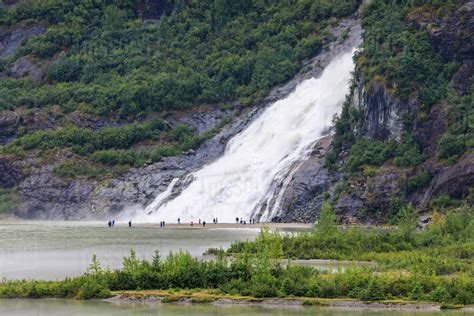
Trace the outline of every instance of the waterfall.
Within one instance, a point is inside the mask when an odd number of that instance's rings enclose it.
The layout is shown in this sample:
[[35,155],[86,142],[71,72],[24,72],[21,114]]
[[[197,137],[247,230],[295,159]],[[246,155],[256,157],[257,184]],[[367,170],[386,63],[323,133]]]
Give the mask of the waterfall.
[[270,220],[279,210],[279,202],[282,192],[289,181],[294,167],[308,157],[315,143],[331,123],[334,114],[339,113],[346,95],[349,91],[351,73],[354,67],[352,59],[355,50],[337,55],[326,67],[319,78],[311,78],[302,82],[285,98],[277,101],[264,110],[248,127],[229,141],[222,157],[191,174],[193,180],[175,199],[167,200],[178,180],[173,180],[167,190],[158,196],[135,221],[146,222],[157,222],[163,220],[174,223],[179,217],[184,222],[203,220],[209,221],[217,217],[220,222],[235,222],[236,217],[248,219],[256,215],[262,220]]

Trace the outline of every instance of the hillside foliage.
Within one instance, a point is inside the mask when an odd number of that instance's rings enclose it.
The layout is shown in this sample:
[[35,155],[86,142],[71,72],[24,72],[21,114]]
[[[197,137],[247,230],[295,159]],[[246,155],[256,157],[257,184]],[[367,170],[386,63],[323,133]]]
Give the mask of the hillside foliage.
[[171,14],[161,17],[158,23],[148,23],[139,18],[137,11],[141,1],[35,0],[6,10],[1,21],[8,26],[26,23],[47,24],[47,33],[29,38],[18,50],[14,57],[1,62],[3,69],[15,60],[24,56],[38,60],[48,60],[45,79],[38,84],[27,79],[0,79],[0,109],[12,109],[19,106],[36,107],[59,105],[67,112],[79,108],[100,115],[115,113],[125,115],[186,108],[199,103],[217,104],[227,100],[239,99],[245,104],[253,104],[263,98],[271,87],[288,79],[296,73],[304,59],[315,56],[328,34],[324,31],[330,20],[351,14],[358,6],[359,0],[325,1],[279,1],[257,0],[240,1],[218,0],[192,1],[188,4],[177,5]]
[[[364,110],[353,105],[353,98],[349,96],[343,106],[341,114],[334,119],[335,133],[332,149],[326,157],[326,167],[343,170],[348,177],[358,177],[365,170],[371,169],[370,175],[374,175],[376,170],[384,164],[397,167],[402,171],[413,170],[432,157],[442,164],[454,164],[466,153],[474,148],[472,124],[472,115],[474,111],[472,77],[465,80],[472,82],[468,94],[460,95],[456,92],[452,82],[453,75],[459,68],[459,62],[442,57],[429,36],[427,29],[419,26],[410,20],[415,12],[421,15],[425,12],[442,12],[448,8],[459,8],[463,1],[441,1],[435,0],[395,1],[372,1],[363,11],[362,23],[364,30],[362,48],[355,57],[358,82],[353,84],[353,91],[362,84],[367,90],[370,85],[382,86],[390,95],[401,104],[411,106],[410,112],[401,117],[403,128],[400,139],[377,137],[371,137],[364,133],[365,115]],[[433,111],[442,111],[441,118],[446,117],[446,132],[440,136],[434,154],[419,144],[425,130],[420,131],[420,126],[427,123],[423,121]],[[408,195],[430,183],[432,175],[426,173],[408,174],[403,194]],[[444,127],[441,119],[433,128],[443,131]]]

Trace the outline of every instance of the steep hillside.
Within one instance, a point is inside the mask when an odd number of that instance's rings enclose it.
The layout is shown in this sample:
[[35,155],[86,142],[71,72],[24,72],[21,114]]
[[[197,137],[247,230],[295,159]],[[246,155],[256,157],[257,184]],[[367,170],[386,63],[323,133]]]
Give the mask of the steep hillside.
[[[104,217],[133,205],[145,206],[176,177],[181,177],[220,156],[228,139],[241,130],[265,104],[288,93],[294,86],[292,78],[315,73],[324,65],[324,52],[344,42],[355,25],[352,18],[362,1],[303,0],[285,1],[259,0],[234,1],[224,0],[187,1],[132,0],[128,1],[33,0],[5,2],[0,8],[0,213],[14,210],[18,216],[38,218],[69,218]],[[316,144],[312,156],[300,165],[283,195],[281,212],[273,221],[313,221],[318,217],[323,200],[330,200],[344,222],[396,222],[400,210],[410,203],[421,212],[441,211],[472,204],[474,197],[473,78],[473,1],[445,1],[433,0],[403,1],[376,0],[364,2],[362,10],[363,44],[355,59],[356,67],[352,87],[341,114],[334,122],[334,132]]]
[[[226,0],[186,1],[126,1],[35,0],[31,1],[10,1],[0,8],[0,179],[2,202],[16,206],[16,214],[25,217],[56,218],[83,218],[90,215],[100,217],[131,204],[145,205],[168,184],[171,178],[180,176],[217,157],[222,151],[225,140],[239,130],[254,108],[266,103],[264,99],[272,88],[291,79],[302,67],[304,61],[314,56],[329,43],[345,36],[337,26],[341,18],[351,14],[358,8],[359,0],[329,1],[230,1]],[[219,138],[213,137],[226,125]],[[271,95],[275,97],[284,94],[284,90]]]
[[354,77],[352,91],[345,104],[342,113],[335,121],[335,136],[318,144],[314,157],[303,165],[300,172],[295,174],[294,180],[286,195],[287,210],[278,220],[289,221],[300,220],[307,221],[316,219],[323,199],[330,199],[345,222],[396,222],[400,209],[409,202],[421,212],[443,211],[447,209],[473,203],[474,167],[474,132],[473,125],[474,97],[473,93],[474,55],[473,1],[374,1],[365,8],[363,15],[364,40],[360,52],[356,57],[357,68]]

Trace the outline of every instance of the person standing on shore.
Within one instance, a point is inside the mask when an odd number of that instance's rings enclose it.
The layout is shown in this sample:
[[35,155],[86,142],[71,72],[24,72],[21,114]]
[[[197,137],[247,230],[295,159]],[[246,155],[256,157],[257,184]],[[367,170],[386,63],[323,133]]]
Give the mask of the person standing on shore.
[[109,219],[108,225],[109,229],[112,225],[112,224],[110,220]]
[[132,227],[132,222],[130,220],[128,223],[129,227]]
[[177,220],[177,221],[179,225],[181,221],[179,217]]

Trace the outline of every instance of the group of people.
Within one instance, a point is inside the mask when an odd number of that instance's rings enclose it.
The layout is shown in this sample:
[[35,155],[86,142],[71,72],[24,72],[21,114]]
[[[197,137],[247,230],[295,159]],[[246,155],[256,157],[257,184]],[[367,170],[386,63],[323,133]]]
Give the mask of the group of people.
[[[247,221],[243,220],[243,218],[236,217],[236,224],[240,224],[245,225],[247,224]],[[115,220],[113,219],[109,221],[108,222],[108,227],[114,227],[115,225]],[[201,219],[198,220],[199,225],[202,225],[204,228],[206,225],[206,221],[201,221]],[[160,221],[160,228],[164,228],[166,224],[165,221]],[[218,218],[217,217],[212,219],[214,224],[218,224]],[[255,224],[255,219],[249,219],[249,224]],[[178,218],[177,221],[178,224],[181,224],[181,218]],[[128,224],[129,227],[132,227],[132,221],[129,221]],[[190,226],[194,226],[194,222],[192,221],[191,220],[190,225]]]
[[[247,220],[246,222],[243,218],[236,217],[236,224],[240,224],[239,223],[243,225],[246,225],[247,224]],[[249,224],[255,224],[255,219],[249,219]]]
[[[206,225],[206,221],[202,221],[201,219],[198,219],[198,224],[203,226],[204,228]],[[217,218],[213,218],[213,223],[216,224],[218,223],[218,218],[216,217]],[[191,227],[195,226],[194,225],[194,221],[191,221],[190,224]],[[179,217],[177,220],[178,224],[181,224],[181,220]]]
[[[206,221],[201,221],[201,219],[199,219],[199,225],[202,225],[204,228],[206,225]],[[194,222],[192,220],[190,223],[191,228],[192,227],[194,226]]]
[[[108,223],[108,227],[114,227],[115,225],[115,220],[113,219],[111,220],[109,220]],[[132,227],[132,223],[130,220],[128,223],[129,228],[130,227]]]

